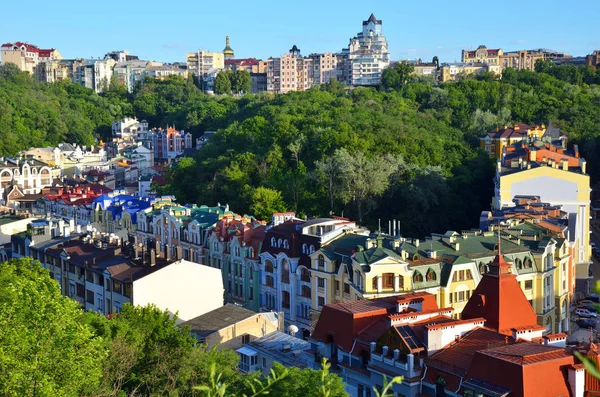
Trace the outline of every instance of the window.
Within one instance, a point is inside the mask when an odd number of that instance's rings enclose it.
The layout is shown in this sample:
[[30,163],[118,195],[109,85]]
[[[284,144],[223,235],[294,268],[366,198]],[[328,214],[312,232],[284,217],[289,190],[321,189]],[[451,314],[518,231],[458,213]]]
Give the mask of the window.
[[312,297],[311,296],[311,288],[307,286],[302,286],[301,291],[301,296],[308,298]]
[[289,309],[290,307],[290,293],[287,291],[282,291],[282,307],[285,308]]
[[415,272],[415,274],[413,276],[413,282],[417,283],[422,282],[423,282],[423,276],[419,272]]
[[262,367],[265,368],[266,368],[266,359],[264,356],[262,359]]
[[243,335],[242,336],[242,344],[248,344],[250,341],[250,336],[249,334],[245,334]]
[[130,284],[125,284],[124,287],[124,294],[122,294],[126,297],[131,298],[132,290],[132,285]]
[[309,249],[309,254],[312,254],[314,251],[314,247],[312,244]]
[[107,292],[110,292],[111,289],[110,284],[110,280],[108,279],[107,278],[105,282],[106,286],[105,287]]
[[466,280],[471,280],[473,279],[472,275],[471,270],[466,270]]
[[320,288],[324,288],[325,286],[325,279],[323,278],[318,278],[318,287]]
[[282,239],[280,239],[282,238],[278,239],[277,243],[277,247],[279,247],[279,249],[282,245]]
[[310,273],[307,269],[303,267],[301,270],[301,281],[306,282],[310,282]]
[[85,297],[85,287],[81,284],[76,284],[76,293],[78,297],[83,298]]
[[287,238],[285,241],[284,239],[283,246],[285,249],[289,249],[289,244]]
[[122,293],[122,283],[118,282],[119,281],[114,281],[113,284],[113,291],[120,294]]
[[377,277],[373,277],[372,282],[372,289],[374,290],[378,290],[378,279]]
[[394,274],[392,273],[384,273],[382,276],[382,284],[383,288],[393,288],[394,286]]
[[267,260],[265,264],[265,271],[268,273],[273,273],[273,263],[271,261]]
[[[435,281],[437,278],[436,274],[433,270],[429,270],[426,276],[427,277],[427,281]],[[465,271],[460,271],[463,272]]]
[[318,256],[318,266],[319,270],[324,270],[325,263],[324,258],[324,257],[322,254]]
[[321,307],[325,305],[325,298],[321,296],[319,296],[318,299],[318,306]]
[[282,264],[281,271],[281,281],[284,283],[289,284],[290,282],[290,275],[289,262],[286,260],[284,260]]
[[266,286],[270,287],[274,287],[274,278],[271,276],[266,276],[265,281]]
[[339,294],[340,288],[340,282],[337,280],[335,280],[335,290],[336,294]]
[[90,304],[94,304],[94,295],[93,291],[87,290],[86,288],[86,302]]
[[93,273],[90,271],[85,271],[86,282],[92,282],[93,284]]
[[525,290],[531,290],[532,288],[532,280],[525,280],[524,286],[525,284]]

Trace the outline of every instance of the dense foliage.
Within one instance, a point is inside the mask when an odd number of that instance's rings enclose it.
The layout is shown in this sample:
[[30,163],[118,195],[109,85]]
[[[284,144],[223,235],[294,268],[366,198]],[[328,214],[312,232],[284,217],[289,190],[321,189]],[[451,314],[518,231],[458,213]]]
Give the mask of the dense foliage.
[[[101,97],[92,90],[64,81],[54,84],[38,83],[31,75],[19,71],[14,64],[0,66],[0,155],[14,155],[20,150],[67,142],[91,145],[95,143],[95,138],[110,135],[112,121],[126,115],[132,115],[133,108],[126,98],[112,91]],[[115,87],[116,92],[120,91]]]
[[238,356],[233,350],[208,350],[197,344],[188,329],[178,327],[167,311],[162,311],[153,306],[141,307],[125,305],[121,313],[108,319],[91,312],[84,313],[74,300],[61,295],[59,286],[39,263],[29,258],[0,263],[0,396],[156,396],[160,395],[197,396],[213,395],[215,373],[219,379],[218,389],[226,384],[227,396],[262,395],[259,391],[269,389],[278,395],[299,396],[325,396],[320,391],[326,390],[331,397],[345,396],[342,380],[336,375],[326,371],[274,368],[274,379],[261,379],[257,373],[245,375],[237,372]]
[[[349,89],[334,81],[303,92],[294,92],[284,95],[246,95],[240,98],[204,95],[197,87],[198,81],[173,76],[163,81],[148,78],[129,96],[111,82],[107,93],[99,96],[89,90],[68,83],[38,84],[25,74],[6,66],[0,70],[0,153],[9,154],[26,147],[65,140],[86,143],[106,133],[113,118],[132,113],[154,126],[174,125],[198,136],[207,131],[218,131],[194,159],[181,160],[178,167],[173,167],[161,192],[175,194],[180,201],[206,204],[227,203],[237,212],[256,212],[263,219],[273,209],[294,211],[301,216],[326,216],[330,213],[352,217],[376,228],[378,217],[385,226],[389,218],[401,219],[402,234],[416,236],[476,226],[480,210],[488,209],[492,194],[493,162],[479,148],[479,137],[498,126],[515,122],[539,124],[552,122],[563,130],[588,160],[588,169],[594,182],[600,175],[600,161],[596,149],[600,144],[600,71],[585,67],[555,66],[547,62],[536,65],[537,72],[506,70],[501,81],[490,74],[469,77],[457,82],[439,84],[408,76],[411,66],[401,63],[386,72],[385,84],[380,89],[366,88]],[[224,92],[234,91],[235,73],[222,76]]]

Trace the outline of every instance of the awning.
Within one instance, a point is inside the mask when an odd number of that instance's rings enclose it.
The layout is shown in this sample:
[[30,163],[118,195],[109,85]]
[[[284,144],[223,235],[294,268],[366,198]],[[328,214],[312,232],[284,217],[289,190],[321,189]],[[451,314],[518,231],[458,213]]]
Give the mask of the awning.
[[241,355],[249,356],[253,356],[258,354],[256,351],[248,347],[245,347],[245,346],[235,351]]

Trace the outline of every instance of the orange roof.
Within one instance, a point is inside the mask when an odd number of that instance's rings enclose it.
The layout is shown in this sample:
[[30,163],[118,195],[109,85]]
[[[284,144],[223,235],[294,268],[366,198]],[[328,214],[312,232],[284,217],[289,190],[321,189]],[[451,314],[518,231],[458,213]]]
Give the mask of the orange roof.
[[483,275],[481,280],[462,312],[462,319],[469,319],[482,317],[486,319],[486,326],[505,335],[512,335],[512,329],[519,329],[523,327],[530,329],[537,329],[537,315],[528,301],[518,283],[515,275],[510,274],[510,265],[505,261],[503,256],[499,253],[490,267],[490,272]]

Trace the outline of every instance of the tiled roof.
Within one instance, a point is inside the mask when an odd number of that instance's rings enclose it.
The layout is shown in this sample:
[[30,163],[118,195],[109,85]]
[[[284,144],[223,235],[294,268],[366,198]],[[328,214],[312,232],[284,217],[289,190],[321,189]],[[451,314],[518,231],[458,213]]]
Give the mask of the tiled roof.
[[493,263],[489,265],[490,271],[482,275],[482,278],[462,312],[462,318],[466,319],[482,317],[486,319],[486,326],[504,334],[511,335],[514,328],[537,326],[537,315],[529,303],[517,281],[516,276],[509,273],[511,266],[505,261],[503,256],[499,252]]
[[499,359],[512,362],[521,365],[525,365],[568,357],[572,357],[564,348],[542,345],[535,343],[523,341],[510,345],[493,348],[481,351],[479,352],[482,354]]

